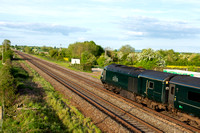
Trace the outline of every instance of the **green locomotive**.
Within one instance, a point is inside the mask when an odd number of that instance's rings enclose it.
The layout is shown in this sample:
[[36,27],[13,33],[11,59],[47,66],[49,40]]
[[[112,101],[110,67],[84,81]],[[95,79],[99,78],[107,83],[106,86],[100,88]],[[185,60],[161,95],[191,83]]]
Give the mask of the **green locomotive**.
[[151,108],[158,109],[165,109],[170,110],[175,112],[179,110],[186,113],[194,115],[200,118],[200,78],[190,77],[191,76],[173,74],[169,73],[143,69],[134,67],[130,67],[116,64],[112,64],[105,67],[103,71],[101,76],[101,80],[105,88],[112,91],[116,93],[121,93],[125,91],[130,94],[127,95],[134,95],[131,99],[143,104]]

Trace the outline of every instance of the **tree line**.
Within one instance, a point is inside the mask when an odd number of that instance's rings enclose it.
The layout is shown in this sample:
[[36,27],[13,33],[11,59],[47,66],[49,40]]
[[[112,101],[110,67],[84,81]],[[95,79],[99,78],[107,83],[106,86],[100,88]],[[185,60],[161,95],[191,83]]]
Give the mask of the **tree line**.
[[153,69],[157,67],[166,67],[167,65],[186,66],[200,66],[200,54],[198,53],[184,53],[176,52],[172,49],[168,50],[154,50],[150,48],[141,50],[140,52],[136,52],[134,48],[133,47],[129,45],[125,45],[120,48],[121,49],[115,50],[117,49],[114,50],[110,48],[103,48],[99,45],[98,45],[93,41],[85,41],[83,42],[76,42],[72,44],[69,45],[68,48],[64,48],[48,47],[44,46],[42,47],[32,46],[34,47],[26,46],[15,46],[13,47],[17,49],[29,53],[43,56],[57,60],[62,60],[66,59],[70,62],[72,58],[78,58],[81,60],[81,64],[90,64],[93,66],[97,65],[101,67],[114,63],[139,67],[142,67],[148,69]]
[[13,68],[12,63],[11,61],[13,57],[13,53],[11,49],[10,48],[11,44],[10,40],[5,39],[2,44],[0,48],[1,48],[1,55],[0,57],[2,61],[3,66],[0,70],[0,106],[3,106],[4,112],[3,112],[5,115],[5,112],[9,111],[8,108],[8,107],[12,106],[13,103],[15,99],[16,95],[15,96],[17,86],[13,74]]

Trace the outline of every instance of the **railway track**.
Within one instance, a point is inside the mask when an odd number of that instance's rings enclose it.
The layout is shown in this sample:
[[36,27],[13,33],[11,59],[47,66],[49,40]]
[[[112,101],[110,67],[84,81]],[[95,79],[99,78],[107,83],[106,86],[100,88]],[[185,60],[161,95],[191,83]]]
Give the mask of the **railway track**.
[[105,113],[120,123],[127,128],[132,132],[159,132],[157,133],[163,132],[148,123],[145,122],[136,117],[122,109],[103,99],[97,95],[85,89],[76,83],[67,79],[64,77],[53,72],[49,69],[44,66],[41,66],[41,64],[39,64],[29,57],[28,56],[18,52],[18,54],[30,60],[28,60],[28,61],[33,64],[47,74],[65,86],[69,89],[74,92],[81,97],[97,108]]
[[[99,106],[104,106],[104,109],[100,109],[104,112],[121,123],[132,131],[136,132],[160,132],[160,130],[159,130],[154,127],[150,128],[151,130],[148,131],[148,130],[143,127],[138,125],[138,127],[142,127],[142,129],[132,129],[131,128],[136,126],[133,125],[137,125],[136,122],[131,121],[133,120],[127,120],[134,116],[126,111],[128,110],[124,110],[103,99],[104,102],[102,103],[96,101],[101,101],[95,95],[83,88],[81,89],[80,90],[81,86],[76,84],[71,81],[65,81],[67,80],[65,77],[61,76],[55,76],[51,71],[53,70],[49,70],[45,69],[44,71],[56,79],[64,85],[70,88],[70,86],[65,83],[70,83],[72,88],[71,89],[75,88],[79,88],[79,89],[75,91],[84,90],[86,91],[84,92],[79,92],[80,94],[78,95],[82,96],[87,95],[85,94],[91,93],[91,96],[89,96],[86,98],[85,99],[92,104],[94,104],[95,103],[99,105],[94,105],[99,108],[101,107]],[[52,68],[62,71],[63,74],[69,75],[74,78],[75,78],[84,82],[89,86],[94,87],[100,90],[101,91],[108,93],[108,95],[117,97],[124,102],[125,102],[131,106],[133,105],[144,109],[149,112],[156,114],[165,119],[172,121],[177,124],[182,126],[192,131],[196,132],[200,132],[200,130],[197,129],[179,121],[167,116],[157,112],[151,109],[145,107],[140,104],[134,102],[119,95],[116,95],[104,89],[103,88],[102,84],[89,80],[84,77],[72,72],[57,66],[51,63],[46,62],[48,61],[43,61],[37,58],[27,55],[26,54],[26,58],[34,58],[34,62],[33,60],[28,60],[31,62],[36,64],[39,69],[43,63],[47,65]],[[147,124],[142,121],[140,122],[144,125]],[[116,108],[120,108],[118,109],[122,111],[116,111]],[[117,116],[122,116],[122,115],[124,116],[120,118],[120,117],[117,118]],[[131,119],[136,119],[141,120],[136,117],[134,118]],[[112,104],[112,108],[107,108],[111,106]],[[37,62],[40,62],[40,64],[35,63]],[[155,129],[156,129],[156,131],[152,131]],[[111,114],[114,113],[115,111],[115,114]],[[42,69],[44,69],[44,68],[40,68]],[[110,113],[108,111],[109,109]],[[93,103],[92,101],[93,98]],[[127,122],[122,122],[125,121]],[[60,81],[59,79],[60,77]]]

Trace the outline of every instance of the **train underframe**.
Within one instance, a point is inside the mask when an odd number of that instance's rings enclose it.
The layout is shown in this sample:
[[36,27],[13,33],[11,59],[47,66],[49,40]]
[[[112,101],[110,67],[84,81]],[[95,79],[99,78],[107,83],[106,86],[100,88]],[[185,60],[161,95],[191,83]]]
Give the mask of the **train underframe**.
[[104,83],[103,84],[105,89],[106,89],[122,96],[129,99],[141,104],[150,108],[158,111],[159,110],[163,110],[170,112],[179,117],[181,117],[178,119],[186,123],[194,126],[200,128],[200,119],[197,117],[192,116],[185,113],[181,112],[173,107],[173,106],[166,104],[159,103],[149,99],[141,96],[129,91],[123,89],[115,86]]

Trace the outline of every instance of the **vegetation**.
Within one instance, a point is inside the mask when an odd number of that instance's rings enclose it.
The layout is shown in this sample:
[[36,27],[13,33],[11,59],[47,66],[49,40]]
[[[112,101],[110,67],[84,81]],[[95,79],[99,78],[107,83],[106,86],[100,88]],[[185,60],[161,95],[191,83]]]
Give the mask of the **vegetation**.
[[99,67],[103,67],[110,64],[114,63],[119,64],[132,66],[141,67],[148,69],[156,69],[165,68],[170,65],[179,66],[187,66],[188,71],[189,70],[197,71],[199,70],[195,68],[199,66],[200,66],[200,54],[196,53],[182,53],[176,52],[173,50],[158,50],[156,51],[150,48],[148,49],[144,49],[140,52],[135,52],[136,50],[132,47],[130,45],[126,45],[122,46],[119,50],[113,50],[110,48],[105,48],[105,50],[100,46],[95,44],[95,42],[91,41],[87,41],[83,42],[77,42],[68,46],[68,48],[60,48],[44,47],[46,46],[40,47],[15,46],[15,48],[22,50],[26,52],[45,57],[49,59],[64,61],[70,63],[71,59],[74,58],[79,58],[81,61],[81,65],[74,65],[70,66],[80,70],[84,70],[84,66],[94,67],[98,66]]
[[[3,132],[101,132],[91,121],[89,118],[85,118],[76,108],[71,105],[69,101],[65,99],[62,95],[55,91],[51,84],[44,80],[42,77],[23,61],[15,59],[11,63],[11,55],[9,60],[8,58],[5,63],[2,67],[0,73],[0,94],[1,100],[0,104],[4,104]],[[25,65],[26,71],[21,67],[20,63]]]
[[[6,108],[5,116],[4,120],[3,129],[4,132],[91,132],[95,131],[96,132],[101,132],[96,126],[92,124],[90,119],[85,117],[74,107],[70,105],[69,101],[63,98],[59,93],[55,91],[53,87],[46,81],[36,72],[31,68],[23,61],[29,69],[29,73],[22,68],[20,66],[16,61],[10,71],[12,75],[16,85],[15,89],[17,93],[12,93],[12,97],[16,97],[11,100],[9,94],[9,99],[5,98]],[[38,86],[39,83],[39,88]]]

